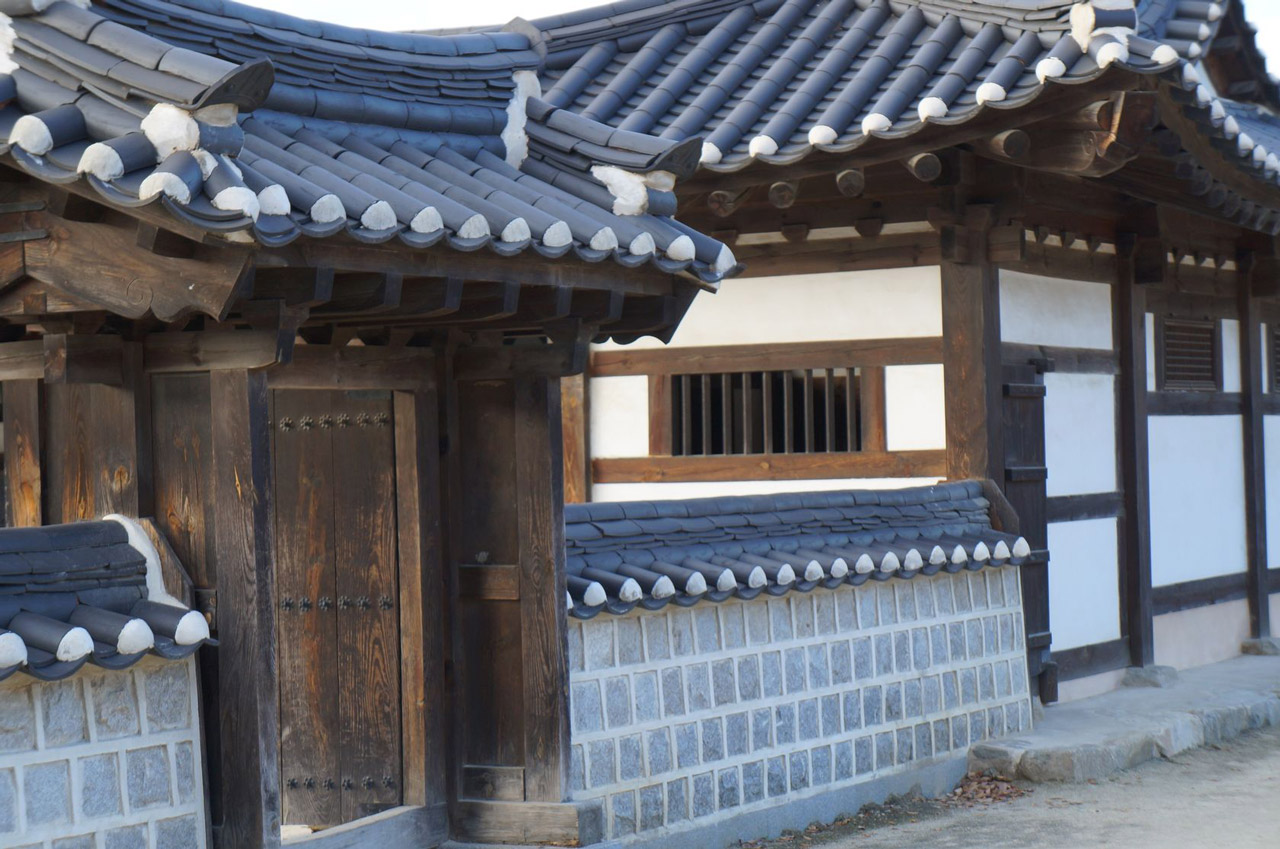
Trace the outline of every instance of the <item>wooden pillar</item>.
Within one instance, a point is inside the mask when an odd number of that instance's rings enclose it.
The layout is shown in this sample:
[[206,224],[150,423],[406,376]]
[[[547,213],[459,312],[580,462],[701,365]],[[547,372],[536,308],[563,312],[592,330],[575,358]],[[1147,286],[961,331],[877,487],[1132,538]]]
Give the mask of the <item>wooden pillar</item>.
[[280,815],[278,705],[277,689],[270,447],[267,380],[262,371],[230,370],[210,373],[212,467],[211,494],[214,507],[214,566],[217,578],[217,653],[219,702],[218,729],[221,783],[219,805],[220,821],[215,821],[215,841],[219,849],[256,849],[279,846]]
[[584,373],[565,377],[560,380],[561,404],[563,415],[564,499],[565,503],[580,503],[590,501],[591,473],[589,442],[590,437],[587,377]]
[[1237,259],[1237,289],[1240,330],[1240,357],[1243,398],[1242,421],[1247,561],[1247,587],[1250,615],[1250,631],[1253,638],[1269,637],[1271,633],[1269,614],[1268,545],[1266,521],[1266,497],[1263,392],[1261,365],[1263,345],[1255,288],[1270,287],[1277,270],[1273,259],[1243,252]]
[[989,478],[1003,484],[1003,454],[1000,364],[1000,326],[998,272],[986,254],[986,227],[952,226],[942,229],[943,259],[941,266],[941,283],[947,470],[949,479]]
[[4,422],[4,465],[6,480],[6,525],[12,527],[40,526],[43,521],[41,457],[41,422],[40,381],[35,379],[3,381]]
[[1154,664],[1154,648],[1150,532],[1149,461],[1147,395],[1146,284],[1163,282],[1166,263],[1163,245],[1158,238],[1122,234],[1117,238],[1118,280],[1113,289],[1113,309],[1118,336],[1119,365],[1120,445],[1124,511],[1123,531],[1124,613],[1128,629],[1131,666],[1147,666]]
[[569,754],[567,630],[564,602],[566,592],[563,496],[564,491],[561,424],[561,401],[559,379],[540,377],[521,377],[515,381],[516,449],[516,475],[519,503],[520,612],[522,640],[525,723],[524,755],[526,800],[560,802],[566,798]]

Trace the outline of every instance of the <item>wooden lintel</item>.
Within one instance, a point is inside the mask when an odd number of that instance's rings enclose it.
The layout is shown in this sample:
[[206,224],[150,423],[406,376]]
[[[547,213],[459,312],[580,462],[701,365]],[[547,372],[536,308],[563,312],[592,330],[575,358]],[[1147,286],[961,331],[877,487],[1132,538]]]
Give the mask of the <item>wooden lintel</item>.
[[768,370],[773,366],[799,369],[822,368],[837,362],[857,367],[940,363],[942,354],[941,337],[903,337],[897,338],[798,343],[787,346],[785,362],[774,345],[754,344],[680,348],[633,348],[594,352],[591,356],[590,376],[651,375],[722,373],[737,371]]
[[44,378],[44,347],[42,341],[37,339],[11,342],[0,344],[0,381],[27,380],[40,380]]
[[948,475],[946,451],[941,450],[833,453],[688,456],[620,458],[597,458],[592,462],[594,483],[655,482],[698,482],[728,480],[799,480],[866,477],[944,477]]
[[396,348],[328,345],[297,345],[291,363],[278,365],[266,370],[271,389],[386,389],[419,390],[433,386],[435,363],[433,352],[425,348],[400,347]]
[[253,369],[266,367],[287,361],[279,346],[279,333],[268,330],[250,330],[246,331],[205,331],[150,334],[144,340],[144,369],[150,373],[202,372],[224,369]]
[[588,341],[585,335],[544,344],[520,344],[491,347],[462,348],[458,351],[455,367],[455,375],[458,380],[478,380],[512,378],[518,376],[560,377],[581,372],[585,369],[588,351]]
[[94,383],[118,386],[123,384],[123,343],[120,337],[103,335],[83,336],[60,334],[47,334],[41,339],[43,362],[43,378],[48,384]]

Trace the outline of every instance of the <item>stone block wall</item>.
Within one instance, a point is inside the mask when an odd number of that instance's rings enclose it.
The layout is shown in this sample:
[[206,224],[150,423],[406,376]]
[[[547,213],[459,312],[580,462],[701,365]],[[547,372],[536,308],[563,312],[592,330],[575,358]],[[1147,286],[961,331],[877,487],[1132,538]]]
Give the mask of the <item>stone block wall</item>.
[[202,849],[207,843],[194,657],[177,663],[148,657],[128,670],[110,671],[89,667],[61,682],[42,683],[20,674],[0,683],[0,846],[28,849]]
[[[1018,568],[1010,567],[884,581],[744,601],[734,600],[569,622],[572,731],[571,783],[574,800],[602,800],[608,837],[648,836],[847,787],[963,752],[972,742],[1029,728],[1030,717]],[[850,792],[850,811],[867,801]]]

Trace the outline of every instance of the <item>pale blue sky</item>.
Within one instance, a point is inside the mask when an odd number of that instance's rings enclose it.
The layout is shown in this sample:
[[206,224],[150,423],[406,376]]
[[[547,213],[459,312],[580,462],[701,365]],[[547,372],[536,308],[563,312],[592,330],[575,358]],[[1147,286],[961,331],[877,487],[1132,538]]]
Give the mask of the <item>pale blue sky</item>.
[[[604,0],[474,0],[470,2],[446,2],[442,0],[375,0],[356,4],[348,0],[247,0],[253,5],[275,9],[291,14],[356,26],[389,30],[432,29],[504,23],[514,17],[532,18],[601,4]],[[1245,5],[1249,18],[1259,30],[1258,44],[1268,56],[1272,73],[1280,75],[1280,0],[1246,0]]]

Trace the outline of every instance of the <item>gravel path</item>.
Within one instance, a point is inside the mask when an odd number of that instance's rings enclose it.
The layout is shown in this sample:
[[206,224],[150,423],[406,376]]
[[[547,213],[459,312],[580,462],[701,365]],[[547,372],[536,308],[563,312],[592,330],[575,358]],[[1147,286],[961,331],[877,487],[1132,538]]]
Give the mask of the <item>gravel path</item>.
[[892,847],[918,847],[922,849],[996,849],[1000,847],[1036,847],[1040,849],[1119,847],[1126,849],[1254,849],[1280,849],[1280,729],[1273,728],[1246,734],[1224,744],[1186,752],[1170,760],[1158,760],[1095,783],[1075,785],[1022,785],[1032,792],[1016,800],[964,807],[918,800],[879,808],[838,826],[755,845],[776,849],[813,846],[825,849],[888,849]]

